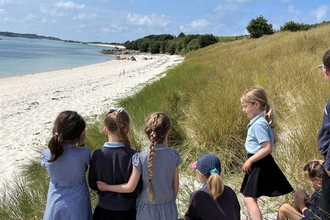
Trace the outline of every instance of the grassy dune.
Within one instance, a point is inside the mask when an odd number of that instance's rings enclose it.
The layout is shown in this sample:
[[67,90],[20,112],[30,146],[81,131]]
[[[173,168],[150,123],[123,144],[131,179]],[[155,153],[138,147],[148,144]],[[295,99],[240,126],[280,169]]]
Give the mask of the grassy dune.
[[[269,102],[275,107],[277,123],[276,132],[279,137],[273,155],[278,164],[281,168],[294,188],[304,188],[311,192],[310,184],[302,180],[301,167],[309,160],[321,157],[317,149],[317,132],[322,119],[323,109],[330,92],[330,86],[325,82],[323,74],[317,67],[325,50],[329,48],[330,25],[326,25],[304,32],[280,32],[257,39],[244,39],[231,42],[222,42],[187,54],[182,64],[168,70],[166,77],[146,86],[137,94],[122,100],[118,100],[118,105],[126,108],[133,121],[130,137],[138,150],[146,146],[146,140],[142,133],[142,129],[146,118],[151,113],[157,111],[163,111],[169,114],[173,121],[173,128],[168,141],[170,147],[178,150],[182,156],[180,194],[178,200],[180,214],[186,210],[186,205],[196,175],[189,168],[189,164],[205,153],[213,153],[219,156],[222,162],[224,181],[238,193],[244,175],[240,170],[246,155],[244,144],[249,119],[241,112],[240,96],[245,89],[255,85],[259,85],[265,88],[268,94]],[[39,165],[39,161],[35,162],[31,161],[31,165],[25,168],[24,174],[15,184],[6,186],[0,202],[0,219],[41,219],[46,199],[48,181],[46,173]],[[106,140],[104,135],[99,132],[103,117],[96,117],[89,120],[87,143],[93,149],[99,148]],[[274,217],[276,211],[280,204],[292,201],[292,194],[271,199],[263,198],[260,204],[264,214],[269,213],[269,218]],[[92,193],[94,205],[96,204],[96,196]],[[242,204],[243,214],[246,212],[242,200]]]

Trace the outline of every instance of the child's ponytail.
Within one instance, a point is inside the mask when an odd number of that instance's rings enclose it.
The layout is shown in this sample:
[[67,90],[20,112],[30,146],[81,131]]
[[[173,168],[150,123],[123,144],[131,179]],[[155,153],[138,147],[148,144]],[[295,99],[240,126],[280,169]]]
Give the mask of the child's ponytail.
[[[220,196],[221,196],[224,190],[224,184],[223,180],[219,174],[217,173],[219,172],[212,172],[211,170],[211,174],[212,173],[208,179],[207,183],[212,195],[213,199],[215,200]],[[215,167],[214,169],[216,169]]]
[[63,148],[61,144],[59,142],[59,134],[56,132],[54,132],[54,133],[48,144],[48,148],[50,149],[51,155],[50,160],[49,158],[48,162],[53,162],[58,159],[57,158],[61,156],[63,152]]

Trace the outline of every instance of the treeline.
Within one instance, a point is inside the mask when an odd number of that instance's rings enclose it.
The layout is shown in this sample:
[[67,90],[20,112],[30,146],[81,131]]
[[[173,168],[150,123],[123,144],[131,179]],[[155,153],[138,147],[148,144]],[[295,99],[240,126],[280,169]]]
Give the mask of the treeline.
[[[264,35],[270,35],[275,33],[276,32],[273,28],[273,25],[266,20],[262,15],[261,15],[256,18],[251,20],[247,26],[246,28],[251,38],[258,38]],[[306,31],[313,28],[323,25],[328,25],[330,22],[328,21],[323,21],[322,23],[312,24],[308,24],[300,23],[292,21],[288,21],[290,22],[286,22],[283,26],[280,26],[280,30],[278,31],[290,31],[294,32],[299,31]]]
[[219,42],[219,38],[214,36],[211,34],[199,35],[201,34],[192,35],[194,34],[187,35],[180,33],[177,37],[169,34],[151,35],[146,36],[142,38],[132,41],[127,41],[123,44],[127,49],[134,50],[138,50],[141,52],[149,52],[153,54],[161,53],[165,53],[173,55],[174,54],[180,54],[199,49],[215,43]]

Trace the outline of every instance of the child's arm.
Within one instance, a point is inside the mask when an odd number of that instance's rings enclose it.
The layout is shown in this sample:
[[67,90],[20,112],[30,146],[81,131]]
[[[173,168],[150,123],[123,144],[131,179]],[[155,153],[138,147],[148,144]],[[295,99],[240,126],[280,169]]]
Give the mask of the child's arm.
[[129,181],[126,183],[118,185],[109,185],[104,182],[100,181],[97,181],[97,185],[99,190],[102,191],[109,191],[121,193],[130,193],[134,191],[137,185],[141,175],[137,168],[133,166],[133,170],[130,177]]
[[177,198],[179,186],[179,169],[177,166],[175,169],[173,180],[173,181],[174,197]]
[[266,141],[262,143],[261,142],[262,147],[259,151],[248,159],[244,164],[242,168],[243,172],[248,173],[251,171],[251,167],[253,163],[267,156],[267,155],[272,153],[271,141]]

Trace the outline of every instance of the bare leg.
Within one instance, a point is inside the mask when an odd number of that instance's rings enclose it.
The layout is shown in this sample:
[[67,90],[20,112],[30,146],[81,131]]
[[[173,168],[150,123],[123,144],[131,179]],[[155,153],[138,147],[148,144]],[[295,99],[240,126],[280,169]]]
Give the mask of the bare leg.
[[302,214],[298,212],[295,208],[288,204],[283,204],[279,209],[277,217],[277,220],[284,220],[288,218],[290,220],[300,220],[302,216]]
[[262,220],[262,216],[258,205],[257,200],[259,198],[245,197],[244,195],[244,202],[249,212],[252,219],[253,220]]

